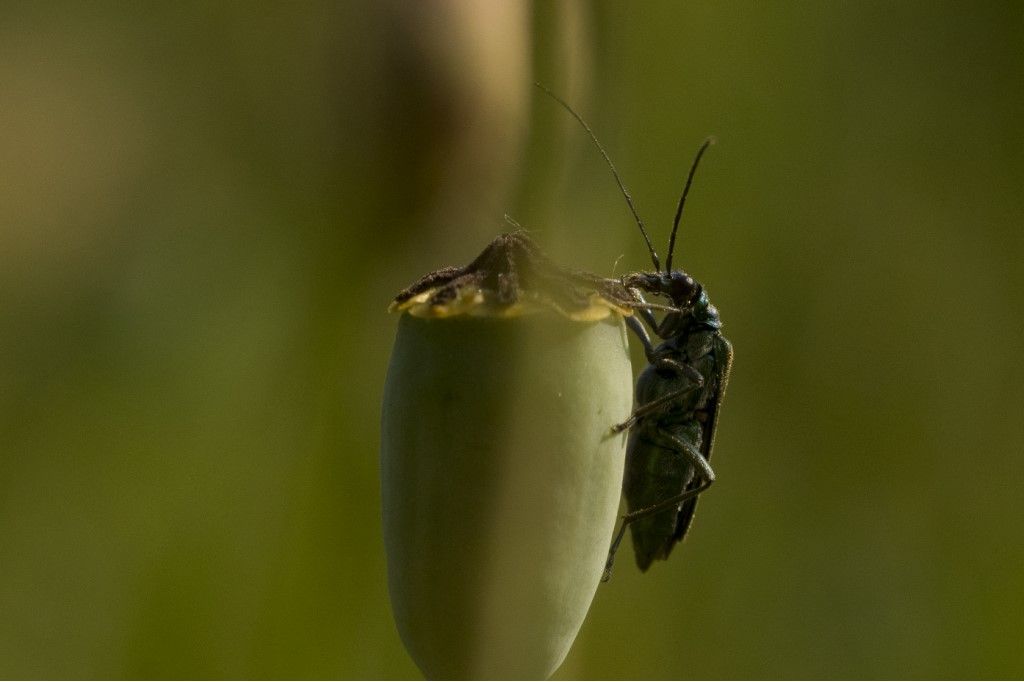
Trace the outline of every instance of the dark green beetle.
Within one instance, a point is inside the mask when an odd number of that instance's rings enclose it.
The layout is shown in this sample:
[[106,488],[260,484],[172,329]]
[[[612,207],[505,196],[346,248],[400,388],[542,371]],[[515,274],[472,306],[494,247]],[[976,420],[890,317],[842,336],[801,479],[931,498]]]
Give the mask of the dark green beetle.
[[[709,137],[698,150],[677,206],[668,247],[668,258],[664,269],[629,194],[608,155],[587,123],[563,100],[538,84],[582,125],[610,167],[649,249],[655,271],[628,274],[620,281],[635,299],[634,315],[625,320],[641,341],[649,364],[637,379],[634,412],[626,421],[613,427],[614,433],[630,429],[623,489],[628,508],[609,551],[604,578],[609,579],[614,558],[627,527],[631,527],[636,560],[640,569],[645,572],[655,559],[666,559],[675,545],[683,539],[691,524],[699,495],[716,480],[710,464],[718,416],[729,378],[733,356],[732,344],[722,335],[720,317],[701,284],[681,270],[672,270],[672,259],[683,208],[701,157],[715,139]],[[668,306],[647,303],[644,294],[661,297]],[[662,341],[655,347],[644,323]],[[667,311],[660,321],[653,312],[656,308]]]
[[731,343],[722,335],[719,313],[711,303],[703,286],[682,270],[672,270],[672,256],[681,215],[700,158],[713,140],[709,138],[700,148],[692,166],[676,211],[664,272],[641,222],[637,221],[650,249],[655,271],[625,275],[621,282],[643,303],[645,293],[665,298],[672,309],[659,322],[649,308],[637,306],[637,313],[662,342],[655,347],[644,325],[634,316],[626,321],[642,342],[649,363],[637,380],[634,411],[628,420],[612,428],[616,433],[630,428],[623,490],[628,511],[612,544],[606,566],[605,579],[609,577],[614,557],[627,527],[631,527],[637,565],[645,571],[655,559],[666,559],[674,546],[683,539],[692,521],[698,496],[716,480],[710,462],[719,412],[731,369],[733,354]]

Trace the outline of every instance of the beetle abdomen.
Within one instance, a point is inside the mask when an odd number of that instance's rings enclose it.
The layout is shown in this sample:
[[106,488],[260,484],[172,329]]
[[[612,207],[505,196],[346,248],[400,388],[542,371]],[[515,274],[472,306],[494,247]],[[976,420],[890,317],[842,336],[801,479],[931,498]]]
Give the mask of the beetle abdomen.
[[[629,513],[653,506],[680,494],[694,478],[694,470],[687,457],[667,437],[672,436],[700,450],[702,436],[700,424],[695,420],[688,421],[669,430],[652,422],[643,423],[631,433],[627,450],[627,461],[623,490]],[[678,506],[633,521],[630,527],[637,564],[644,572],[655,559],[665,559],[677,541],[675,537],[678,513]]]

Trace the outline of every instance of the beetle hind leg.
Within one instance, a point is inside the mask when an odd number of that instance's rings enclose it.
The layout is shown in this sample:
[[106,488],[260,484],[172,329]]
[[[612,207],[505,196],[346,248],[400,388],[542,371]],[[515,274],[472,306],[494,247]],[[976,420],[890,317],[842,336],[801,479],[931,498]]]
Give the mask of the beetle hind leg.
[[660,430],[657,435],[664,441],[664,445],[681,454],[687,459],[687,463],[694,468],[694,480],[700,481],[699,485],[646,507],[624,514],[621,518],[621,525],[611,545],[602,577],[602,582],[606,582],[610,579],[615,556],[629,526],[636,521],[646,518],[680,505],[687,501],[695,498],[708,489],[716,479],[713,469],[697,448],[674,435]]

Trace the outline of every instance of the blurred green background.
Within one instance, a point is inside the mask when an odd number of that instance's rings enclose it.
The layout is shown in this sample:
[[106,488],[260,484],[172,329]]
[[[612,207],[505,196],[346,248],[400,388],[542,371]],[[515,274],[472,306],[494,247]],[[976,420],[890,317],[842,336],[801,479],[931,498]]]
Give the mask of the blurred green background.
[[648,267],[643,244],[605,166],[567,115],[529,85],[537,78],[575,103],[606,144],[661,246],[691,156],[707,133],[719,136],[696,179],[677,261],[706,284],[738,353],[715,454],[719,483],[707,496],[685,546],[643,576],[625,559],[605,586],[559,676],[609,678],[718,677],[1024,677],[1024,369],[1021,313],[1024,306],[1024,11],[1018,3],[508,3],[438,2],[297,3],[257,9],[249,3],[5,3],[0,12],[0,675],[7,677],[416,677],[392,624],[384,578],[377,457],[380,392],[397,319],[385,312],[392,294],[429,269],[470,261],[512,214],[562,263],[605,274]]

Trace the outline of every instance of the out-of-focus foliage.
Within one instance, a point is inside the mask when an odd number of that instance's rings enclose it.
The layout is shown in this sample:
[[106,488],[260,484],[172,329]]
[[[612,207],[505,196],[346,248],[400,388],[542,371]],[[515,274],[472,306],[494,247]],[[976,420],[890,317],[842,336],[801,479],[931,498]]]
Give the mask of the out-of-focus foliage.
[[718,135],[690,197],[677,261],[707,284],[738,353],[715,452],[719,483],[707,494],[689,538],[669,561],[640,576],[624,554],[612,583],[602,586],[562,677],[1019,677],[1024,675],[1024,457],[1022,330],[1024,225],[1024,12],[1007,3],[609,3],[534,8],[513,3],[303,3],[273,10],[236,3],[48,3],[5,3],[0,21],[0,674],[9,677],[415,677],[391,621],[384,579],[377,466],[379,398],[396,321],[384,311],[392,294],[428,269],[469,261],[513,215],[567,265],[608,273],[646,267],[644,248],[606,169],[565,114],[529,87],[536,78],[572,99],[601,135],[661,245],[690,156],[707,133]]

